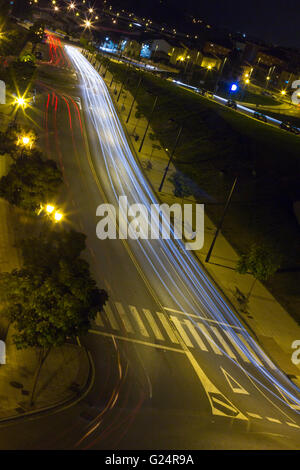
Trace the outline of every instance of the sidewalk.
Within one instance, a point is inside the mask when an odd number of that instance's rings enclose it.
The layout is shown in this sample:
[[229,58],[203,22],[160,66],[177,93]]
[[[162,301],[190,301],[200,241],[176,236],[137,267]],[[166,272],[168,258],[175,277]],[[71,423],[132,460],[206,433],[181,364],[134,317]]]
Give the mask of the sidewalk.
[[[67,344],[61,347],[53,349],[43,366],[37,389],[35,406],[29,410],[38,411],[42,408],[56,406],[68,400],[76,400],[89,381],[90,363],[85,350],[75,345]],[[20,415],[27,411],[33,383],[33,378],[37,363],[37,355],[34,349],[17,350],[12,341],[13,329],[6,318],[1,314],[2,306],[0,302],[0,340],[4,340],[6,344],[6,365],[0,365],[0,419],[9,418]],[[21,265],[21,259],[15,244],[18,224],[15,228],[15,220],[21,220],[22,216],[4,200],[0,198],[0,218],[1,222],[0,237],[0,272],[9,272],[14,269],[19,269]],[[9,156],[0,156],[0,178],[7,173],[9,166]],[[3,121],[0,128],[4,127]]]
[[[205,258],[212,241],[215,231],[215,227],[211,220],[205,214],[205,239],[204,246],[201,251],[195,253],[203,267],[219,287],[238,312],[241,319],[249,331],[254,333],[260,345],[281,370],[291,377],[294,383],[300,386],[300,365],[294,365],[291,360],[292,351],[291,346],[292,342],[300,338],[300,327],[289,314],[265,287],[257,280],[245,313],[236,297],[236,287],[242,294],[247,295],[254,280],[253,276],[239,274],[234,270],[239,256],[221,233],[218,238],[209,263],[205,263]],[[175,170],[174,164],[171,166],[162,191],[158,196],[158,189],[165,168],[168,161],[168,156],[164,149],[153,149],[153,145],[161,146],[158,141],[153,141],[148,137],[153,132],[150,125],[141,154],[137,152],[147,124],[145,117],[138,120],[134,117],[137,109],[135,104],[128,124],[125,124],[133,98],[127,90],[123,91],[118,104],[115,99],[119,94],[114,94],[115,84],[113,84],[111,93],[123,125],[131,137],[131,141],[144,172],[156,194],[157,198],[164,202],[171,204],[176,202],[182,204],[182,199],[176,198],[173,194],[173,185],[168,179]],[[111,81],[112,75],[108,72],[104,78],[108,88]],[[196,202],[193,198],[183,200],[185,202]],[[151,170],[146,166],[150,160],[152,165]],[[133,133],[139,136],[138,142],[133,137]],[[117,93],[121,86],[117,85]]]
[[10,327],[6,340],[6,365],[0,365],[0,421],[4,418],[8,418],[25,413],[29,411],[38,411],[44,408],[53,407],[72,399],[76,399],[88,382],[90,366],[85,350],[78,346],[71,344],[66,344],[59,348],[55,348],[51,351],[42,368],[40,377],[38,381],[34,407],[29,408],[29,401],[34,379],[34,375],[38,361],[35,349],[17,350],[12,341],[13,329]]

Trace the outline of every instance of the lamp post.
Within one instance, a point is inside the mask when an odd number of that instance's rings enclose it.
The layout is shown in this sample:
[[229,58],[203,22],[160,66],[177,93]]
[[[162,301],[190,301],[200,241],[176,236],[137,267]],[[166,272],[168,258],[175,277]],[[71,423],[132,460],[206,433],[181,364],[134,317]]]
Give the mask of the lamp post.
[[143,137],[138,151],[141,152],[146,136],[149,128],[151,119],[157,103],[158,97],[159,96],[156,96],[154,102],[150,115],[148,121]]
[[25,109],[27,105],[26,100],[25,101],[24,97],[16,97],[15,102],[16,110],[13,123],[16,124],[18,113],[20,108]]
[[161,192],[164,184],[165,179],[167,175],[169,168],[174,156],[179,140],[182,133],[183,127],[183,125],[182,124],[177,135],[174,147],[171,155],[168,162],[167,166],[166,166],[164,174],[158,190],[160,192]]
[[128,116],[126,120],[126,123],[128,123],[133,109],[134,104],[136,100],[139,88],[142,81],[142,77],[140,77],[136,90],[131,106]]
[[223,61],[222,66],[221,65],[220,71],[217,78],[214,90],[214,93],[218,92],[217,91],[219,82],[222,76],[223,71],[225,64],[228,59],[228,57],[225,57]]

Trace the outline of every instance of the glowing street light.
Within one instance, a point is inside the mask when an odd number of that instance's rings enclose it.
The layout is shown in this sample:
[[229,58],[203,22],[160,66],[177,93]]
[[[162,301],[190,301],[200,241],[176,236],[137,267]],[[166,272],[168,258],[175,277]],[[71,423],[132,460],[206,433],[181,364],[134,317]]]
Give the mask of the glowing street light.
[[25,97],[16,97],[15,100],[15,105],[19,106],[17,107],[22,107],[22,108],[26,107],[26,102],[24,98]]
[[281,90],[281,94],[284,95],[286,94],[286,90]]
[[30,142],[30,138],[25,136],[21,138],[23,145],[27,146]]
[[92,25],[91,21],[89,20],[85,20],[84,23],[85,28],[90,28]]
[[249,78],[248,77],[245,81],[246,84],[249,84],[250,82]]
[[88,12],[89,10],[89,13],[93,13],[94,12],[93,8],[89,8]]
[[53,205],[49,204],[47,204],[46,207],[46,211],[48,214],[52,214],[53,213],[55,209]]

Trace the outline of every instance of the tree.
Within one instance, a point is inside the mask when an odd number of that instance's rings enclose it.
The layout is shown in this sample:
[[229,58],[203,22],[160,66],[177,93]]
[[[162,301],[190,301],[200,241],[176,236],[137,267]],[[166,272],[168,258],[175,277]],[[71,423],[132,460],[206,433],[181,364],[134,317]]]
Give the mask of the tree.
[[62,175],[56,164],[53,160],[43,160],[42,155],[38,150],[32,151],[31,157],[18,159],[10,168],[8,174],[0,179],[0,196],[7,200],[11,204],[26,210],[34,212],[39,208],[41,204],[46,204],[54,199],[58,192],[59,188],[62,183]]
[[38,351],[38,366],[35,374],[30,404],[33,404],[40,371],[52,348],[64,344],[67,339],[73,339],[88,332],[91,320],[95,318],[98,311],[102,309],[108,298],[107,293],[103,290],[98,289],[95,281],[91,278],[88,263],[79,256],[85,248],[85,235],[74,231],[50,230],[36,238],[23,240],[20,245],[23,258],[23,264],[22,269],[3,274],[0,278],[0,292],[6,304],[5,314],[15,327],[17,333],[12,337],[17,349],[34,348]]
[[255,279],[248,294],[247,298],[248,300],[250,296],[256,281],[257,280],[262,281],[266,281],[279,269],[281,262],[281,257],[274,248],[275,247],[264,245],[252,244],[248,252],[241,255],[238,261],[236,269],[240,274],[244,274],[249,273],[253,275]]
[[33,82],[34,77],[36,72],[36,68],[35,64],[31,61],[23,61],[19,59],[11,64],[6,72],[5,76],[3,78],[11,89],[17,91],[18,95],[23,95],[28,92]]
[[186,177],[179,171],[177,171],[168,179],[173,183],[174,187],[174,196],[180,198],[189,197],[192,193],[191,185],[191,181]]
[[27,148],[31,150],[37,139],[37,136],[34,130],[22,127],[17,124],[13,124],[9,126],[6,132],[0,132],[0,155],[8,154],[15,162],[22,153],[18,150],[22,145],[22,137],[25,136],[30,139],[30,144]]

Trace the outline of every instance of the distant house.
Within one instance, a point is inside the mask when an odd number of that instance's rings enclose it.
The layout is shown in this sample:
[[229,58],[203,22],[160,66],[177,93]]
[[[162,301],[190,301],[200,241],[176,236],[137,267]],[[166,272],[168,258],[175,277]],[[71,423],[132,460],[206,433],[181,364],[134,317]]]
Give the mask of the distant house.
[[131,58],[138,59],[140,58],[142,45],[137,41],[135,40],[130,40],[126,41],[123,51],[123,55]]
[[274,66],[278,66],[282,68],[287,68],[287,65],[286,60],[283,54],[278,49],[274,48],[273,49],[261,50],[257,53],[257,57],[256,58],[257,63],[265,65],[269,67]]
[[232,43],[228,40],[229,41],[223,40],[220,40],[216,41],[206,41],[203,48],[203,53],[206,54],[210,54],[220,56],[226,56],[231,52],[232,48]]

